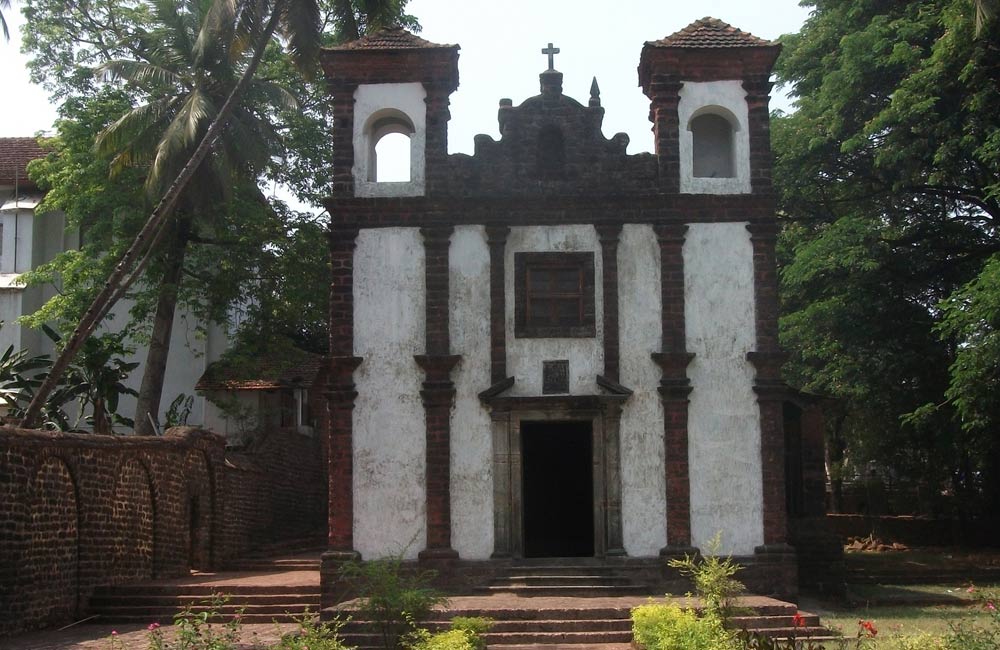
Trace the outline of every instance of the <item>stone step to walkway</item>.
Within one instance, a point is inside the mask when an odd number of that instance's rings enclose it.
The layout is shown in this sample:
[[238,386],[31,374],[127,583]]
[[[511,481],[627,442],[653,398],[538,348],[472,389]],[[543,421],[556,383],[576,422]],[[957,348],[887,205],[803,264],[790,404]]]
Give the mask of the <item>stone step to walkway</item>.
[[[222,584],[162,584],[153,583],[100,588],[95,592],[88,606],[88,613],[103,622],[126,623],[130,622],[145,623],[171,621],[175,615],[188,611],[196,614],[210,613],[212,622],[232,621],[238,614],[243,622],[251,623],[290,622],[310,611],[318,612],[321,599],[319,584],[226,584]],[[215,606],[211,601],[221,593],[225,601]]]
[[274,584],[164,584],[145,584],[125,585],[110,587],[99,587],[95,592],[93,598],[114,597],[124,599],[132,599],[145,596],[181,596],[204,599],[218,593],[223,593],[231,596],[244,595],[277,594],[320,594],[320,585]]
[[519,574],[502,576],[493,581],[493,585],[525,586],[530,585],[567,586],[599,584],[606,585],[632,585],[631,580],[627,577],[614,574],[581,574],[571,573],[561,574],[533,573],[531,574]]
[[[202,609],[211,608],[204,597],[185,594],[167,595],[160,594],[138,596],[125,600],[113,595],[108,595],[92,598],[90,604],[91,609],[106,612],[121,608],[132,608],[181,607],[190,606]],[[224,604],[230,607],[282,604],[291,604],[309,606],[315,610],[319,603],[319,591],[311,593],[234,594],[226,596]]]
[[503,593],[508,593],[525,596],[564,596],[569,597],[578,596],[585,597],[639,594],[647,594],[649,591],[647,586],[630,584],[612,584],[582,583],[563,585],[540,584],[508,585],[501,583],[478,588],[479,592],[484,594]]
[[[433,619],[423,624],[430,630],[446,629],[454,616],[479,616],[493,619],[493,626],[485,636],[486,645],[504,647],[568,645],[575,650],[585,645],[628,644],[632,639],[630,614],[632,608],[645,601],[635,597],[586,598],[558,597],[533,598],[513,595],[495,595],[487,597],[456,597],[456,606],[435,610]],[[821,626],[818,615],[797,611],[795,604],[764,598],[750,598],[755,613],[732,618],[732,629],[746,629],[771,638],[827,638],[831,633]],[[372,626],[356,609],[356,602],[323,611],[322,618],[352,616],[351,620],[341,629],[345,642],[363,650],[379,647],[381,639]],[[800,625],[796,625],[796,613],[801,617]]]

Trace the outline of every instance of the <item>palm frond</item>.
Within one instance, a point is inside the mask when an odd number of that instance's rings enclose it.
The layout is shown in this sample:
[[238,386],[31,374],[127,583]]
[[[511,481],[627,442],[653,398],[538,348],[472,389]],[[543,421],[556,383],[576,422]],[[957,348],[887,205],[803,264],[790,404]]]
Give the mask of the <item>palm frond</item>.
[[205,93],[196,88],[187,97],[167,128],[163,131],[147,181],[147,188],[155,194],[169,185],[175,175],[173,169],[181,167],[192,149],[197,146],[200,137],[217,110]]
[[284,110],[294,111],[299,109],[300,103],[297,97],[289,90],[283,86],[272,82],[266,82],[262,81],[254,83],[248,91],[248,95],[254,95],[258,96],[263,100],[262,104],[266,106]]
[[977,36],[982,34],[986,29],[989,22],[995,18],[1000,8],[1000,0],[974,0],[975,12],[975,30]]
[[205,65],[205,62],[223,60],[228,58],[225,51],[232,38],[236,24],[237,12],[237,5],[236,0],[207,0],[209,5],[205,11],[197,36],[192,48],[192,58],[196,66]]
[[260,37],[262,31],[265,24],[270,5],[269,0],[241,0],[239,4],[239,10],[236,22],[237,27],[234,33],[234,39],[230,49],[231,60],[236,60],[250,50]]
[[319,6],[316,0],[287,0],[283,3],[279,3],[278,9],[282,12],[279,25],[282,35],[287,39],[289,52],[295,66],[307,77],[311,76],[315,69],[321,40],[321,18]]
[[[6,41],[10,40],[9,28],[5,18],[2,12],[0,12],[0,28]],[[0,9],[9,10],[11,7],[10,0],[0,0]]]
[[122,80],[143,87],[150,83],[161,86],[167,85],[182,86],[185,80],[176,73],[166,68],[149,63],[130,60],[112,60],[96,69],[95,74],[99,79],[106,81]]
[[147,163],[152,157],[159,139],[159,135],[169,122],[174,110],[174,100],[170,97],[139,106],[131,110],[100,132],[95,140],[95,151],[100,155],[113,156],[110,173],[113,177],[125,169]]
[[189,56],[193,49],[192,35],[197,33],[197,29],[200,24],[200,17],[196,17],[197,9],[190,0],[179,2],[172,0],[152,0],[154,16],[157,22],[162,25],[162,29],[157,29],[156,34],[160,39],[162,46],[171,49],[175,54],[182,53]]

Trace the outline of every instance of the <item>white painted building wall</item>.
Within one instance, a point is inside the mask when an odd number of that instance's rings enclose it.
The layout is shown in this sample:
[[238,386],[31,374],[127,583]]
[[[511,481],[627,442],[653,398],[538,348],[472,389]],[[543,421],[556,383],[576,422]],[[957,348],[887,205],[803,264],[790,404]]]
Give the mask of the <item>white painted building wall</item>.
[[[412,355],[424,353],[424,252],[420,232],[412,227],[360,231],[355,252],[355,353],[365,359],[355,375],[358,394],[354,412],[354,522],[356,547],[366,559],[400,553],[411,559],[424,547],[426,535],[424,411],[419,393],[423,376]],[[754,370],[745,357],[755,342],[752,249],[745,223],[691,224],[684,247],[687,348],[697,355],[689,370],[693,387],[689,413],[692,543],[703,548],[716,531],[723,531],[722,553],[749,554],[762,542],[762,502],[759,413],[753,387]],[[603,368],[600,248],[593,226],[512,227],[506,253],[508,371],[517,378],[512,395],[541,395],[541,359],[570,358],[572,394],[598,394],[594,378]],[[661,345],[659,247],[650,225],[625,225],[619,245],[621,382],[634,391],[622,412],[621,439],[623,528],[625,548],[630,556],[654,556],[667,543],[662,405],[657,391],[661,372],[650,357]],[[449,260],[451,352],[464,357],[452,375],[456,385],[456,404],[451,416],[452,546],[465,559],[487,559],[493,550],[491,421],[488,410],[481,405],[476,394],[490,384],[489,255],[483,226],[459,226],[452,236]],[[513,336],[513,255],[523,251],[594,251],[598,336],[584,339],[518,339]]]
[[763,543],[763,528],[759,407],[753,389],[754,369],[745,356],[755,345],[754,295],[752,246],[745,223],[699,223],[690,225],[683,249],[685,284],[686,349],[696,355],[689,367],[689,375],[693,388],[690,398],[688,425],[692,545],[703,549],[716,532],[722,532],[722,554],[752,554],[755,547]]
[[666,543],[663,406],[657,391],[661,374],[659,367],[652,361],[651,354],[661,349],[661,334],[660,250],[651,225],[624,225],[620,239],[618,253],[620,352],[620,379],[622,384],[635,391],[623,407],[620,430],[623,536],[625,549],[630,556],[654,556]]
[[494,548],[493,512],[493,471],[491,418],[488,409],[478,400],[478,393],[490,384],[490,293],[489,274],[490,262],[485,231],[483,226],[458,226],[452,236],[449,255],[450,315],[451,353],[464,355],[452,375],[456,390],[456,401],[451,417],[451,488],[452,546],[464,559],[488,559]]
[[[561,226],[535,226],[511,228],[505,249],[506,339],[508,373],[516,379],[508,394],[513,396],[542,395],[542,361],[565,359],[569,361],[569,394],[597,394],[596,376],[603,371],[603,324],[601,316],[603,311],[601,247],[593,225],[565,225]],[[596,337],[588,338],[517,338],[514,334],[514,302],[515,272],[514,255],[521,252],[594,252],[596,294],[595,299]]]
[[367,559],[399,554],[414,559],[426,543],[425,462],[425,412],[420,395],[423,373],[412,357],[425,351],[425,315],[424,252],[421,236],[417,228],[391,228],[360,231],[354,255],[354,353],[365,360],[354,374],[358,395],[353,412],[353,483],[355,548]]

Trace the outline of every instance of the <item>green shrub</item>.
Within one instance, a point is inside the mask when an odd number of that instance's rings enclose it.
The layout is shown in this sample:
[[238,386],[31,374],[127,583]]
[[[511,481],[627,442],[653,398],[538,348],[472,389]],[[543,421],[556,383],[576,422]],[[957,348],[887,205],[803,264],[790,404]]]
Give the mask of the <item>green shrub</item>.
[[445,596],[430,586],[435,572],[404,567],[402,558],[398,556],[363,562],[352,562],[344,565],[341,574],[357,588],[361,599],[360,616],[371,621],[378,627],[385,650],[395,650],[403,636],[414,631],[417,623],[426,619],[434,606],[448,602]]
[[431,633],[423,629],[416,629],[406,637],[405,645],[412,650],[478,650],[478,640],[474,634],[465,630],[453,629],[435,633]]
[[721,619],[715,614],[708,612],[700,618],[693,609],[683,609],[675,604],[664,604],[651,603],[634,608],[631,615],[635,643],[647,650],[738,650],[734,636],[724,628]]
[[668,561],[668,566],[678,569],[681,574],[690,577],[694,585],[696,593],[702,601],[706,611],[717,616],[724,622],[740,611],[735,604],[736,597],[745,591],[745,586],[733,576],[743,568],[729,557],[722,558],[718,554],[721,543],[721,533],[717,533],[707,544],[708,555],[703,557],[686,556],[682,559],[675,558]]
[[450,625],[450,630],[456,630],[465,632],[469,634],[476,650],[486,650],[486,644],[484,636],[493,627],[494,621],[488,617],[460,617],[452,618]]
[[271,650],[347,650],[340,637],[339,632],[345,621],[320,622],[307,609],[303,615],[295,618],[298,628],[295,632],[281,636],[280,642],[274,646],[270,646]]

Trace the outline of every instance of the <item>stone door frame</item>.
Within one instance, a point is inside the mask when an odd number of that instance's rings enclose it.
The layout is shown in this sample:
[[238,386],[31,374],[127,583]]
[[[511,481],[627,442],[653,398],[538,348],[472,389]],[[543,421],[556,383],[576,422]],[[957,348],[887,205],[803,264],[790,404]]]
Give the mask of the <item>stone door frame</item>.
[[494,551],[491,558],[524,558],[523,499],[523,470],[521,422],[567,421],[591,423],[591,444],[593,463],[594,557],[623,556],[621,504],[620,429],[621,405],[625,398],[617,396],[495,397],[490,400],[492,423],[493,455],[494,539]]

